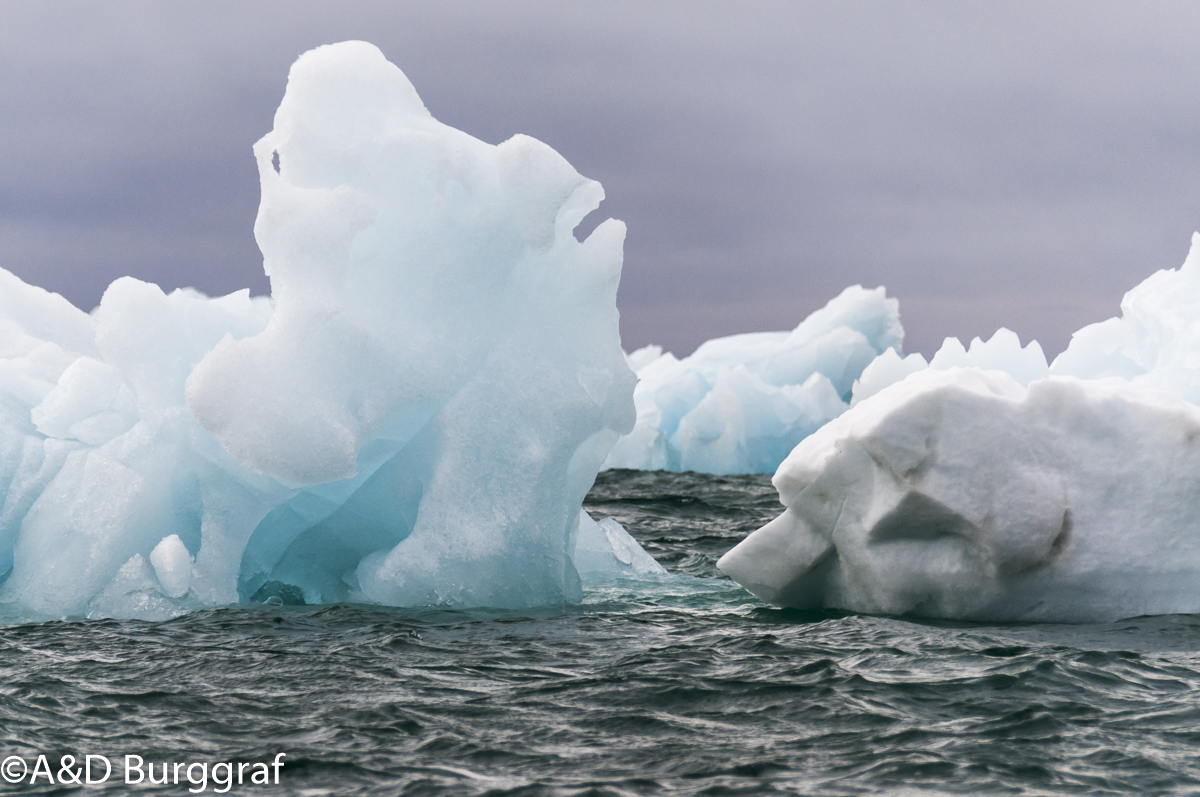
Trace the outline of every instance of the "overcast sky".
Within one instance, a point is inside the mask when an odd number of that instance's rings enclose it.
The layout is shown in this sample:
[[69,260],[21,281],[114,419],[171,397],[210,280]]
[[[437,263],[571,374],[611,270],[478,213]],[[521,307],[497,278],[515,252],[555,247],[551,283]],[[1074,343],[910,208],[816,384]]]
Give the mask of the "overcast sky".
[[1200,213],[1200,3],[1069,2],[739,3],[341,2],[64,3],[4,1],[0,15],[0,265],[90,310],[111,280],[126,273],[172,288],[189,284],[216,295],[244,287],[268,291],[252,232],[259,188],[250,145],[270,129],[292,60],[315,45],[350,39],[371,40],[408,75],[435,117],[493,144],[522,132],[551,144],[582,173],[603,182],[608,198],[584,228],[613,215],[629,228],[619,305],[626,349],[657,341],[682,356],[713,335],[792,327],[848,284],[882,285],[900,299],[908,349],[932,353],[946,335],[987,337],[1002,324],[1058,353],[1078,326],[1117,314],[1121,295],[1155,270],[1181,264]]

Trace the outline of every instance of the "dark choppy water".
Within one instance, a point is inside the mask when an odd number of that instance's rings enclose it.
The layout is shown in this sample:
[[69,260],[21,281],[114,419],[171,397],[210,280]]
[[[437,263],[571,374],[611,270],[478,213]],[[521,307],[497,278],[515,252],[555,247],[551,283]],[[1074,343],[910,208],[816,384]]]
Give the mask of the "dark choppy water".
[[[279,785],[233,787],[239,794],[590,795],[695,794],[1156,794],[1200,792],[1200,617],[1174,616],[1089,626],[971,625],[780,611],[767,608],[715,573],[715,558],[779,510],[766,477],[604,473],[588,502],[593,513],[614,515],[677,575],[657,584],[620,583],[588,594],[585,605],[536,613],[399,611],[349,607],[251,607],[200,613],[162,624],[106,621],[51,623],[0,628],[0,756],[46,754],[58,774],[62,754],[140,755],[153,762],[265,761],[287,752]],[[75,793],[144,793],[122,785],[119,769],[107,785]],[[0,786],[16,793],[69,793],[44,785]],[[185,782],[155,793],[188,794]]]

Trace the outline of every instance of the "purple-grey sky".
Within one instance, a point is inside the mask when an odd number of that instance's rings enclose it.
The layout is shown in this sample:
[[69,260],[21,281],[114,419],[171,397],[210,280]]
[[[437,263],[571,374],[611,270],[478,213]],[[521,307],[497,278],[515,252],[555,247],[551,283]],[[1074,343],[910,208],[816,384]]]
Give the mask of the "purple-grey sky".
[[850,283],[883,284],[900,299],[908,349],[933,353],[945,335],[986,336],[1001,324],[1040,341],[1051,357],[1065,346],[1072,329],[1117,313],[1121,294],[1158,268],[1179,266],[1200,216],[1200,5],[1192,3],[1022,2],[450,2],[6,2],[0,9],[0,265],[89,309],[110,280],[127,273],[171,288],[191,284],[209,293],[268,289],[252,234],[259,190],[250,145],[269,129],[293,59],[311,46],[349,39],[370,40],[405,71],[436,118],[495,144],[521,131],[549,143],[586,175],[604,183],[608,198],[584,228],[613,215],[629,225],[619,303],[626,349],[657,341],[682,356],[709,336],[791,327]]

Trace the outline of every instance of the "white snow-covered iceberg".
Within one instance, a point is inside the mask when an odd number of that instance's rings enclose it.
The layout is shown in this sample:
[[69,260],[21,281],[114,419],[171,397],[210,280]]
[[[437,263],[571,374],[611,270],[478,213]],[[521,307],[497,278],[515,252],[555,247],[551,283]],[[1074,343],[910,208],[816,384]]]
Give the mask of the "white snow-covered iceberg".
[[709,340],[682,361],[658,347],[644,347],[628,356],[639,377],[634,397],[638,417],[633,432],[617,441],[604,467],[705,472],[719,474],[772,472],[799,441],[845,410],[855,381],[866,366],[884,351],[900,351],[903,338],[897,299],[887,298],[883,287],[867,290],[855,284],[788,332],[749,333]]
[[370,44],[349,42],[308,51],[293,66],[273,130],[254,146],[263,193],[255,230],[272,286],[272,298],[251,298],[246,291],[215,299],[123,278],[113,283],[91,315],[0,270],[0,604],[7,613],[27,616],[104,615],[155,617],[243,600],[366,601],[397,605],[530,606],[580,599],[580,579],[572,560],[582,521],[590,568],[609,554],[640,573],[651,571],[636,543],[611,529],[598,535],[580,505],[615,440],[634,426],[633,375],[620,348],[615,301],[625,226],[609,219],[581,243],[572,230],[604,197],[600,184],[581,176],[551,147],[521,135],[493,147],[433,119],[404,75]]
[[1033,340],[1023,348],[1016,333],[1002,327],[986,342],[976,336],[967,349],[956,337],[945,338],[942,346],[929,362],[918,352],[902,358],[894,349],[888,349],[866,366],[852,388],[851,407],[873,395],[889,385],[902,380],[912,373],[926,369],[943,370],[954,368],[974,368],[1004,371],[1023,386],[1049,375],[1050,371],[1039,343]]
[[1002,328],[986,343],[977,337],[966,350],[956,338],[947,338],[932,360],[927,362],[919,353],[901,359],[895,351],[886,351],[864,368],[853,388],[852,405],[917,371],[927,368],[973,367],[1006,372],[1023,385],[1051,375],[1096,379],[1116,376],[1138,384],[1164,389],[1200,406],[1200,233],[1194,233],[1190,252],[1180,268],[1159,270],[1127,293],[1121,303],[1122,316],[1086,326],[1073,334],[1069,346],[1048,366],[1037,340],[1022,347],[1015,333]]
[[799,444],[777,470],[773,481],[787,510],[726,554],[717,566],[764,600],[785,606],[988,620],[1107,620],[1134,615],[1200,611],[1200,406],[1200,260],[1200,237],[1182,268],[1158,272],[1125,296],[1122,317],[1084,328],[1049,368],[1035,343],[1023,349],[1013,333],[1003,330],[987,343],[976,340],[968,351],[951,338],[930,363],[885,353],[862,372],[851,409]]
[[1200,233],[1193,233],[1189,254],[1180,268],[1160,270],[1127,293],[1121,303],[1122,316],[1087,326],[1074,333],[1068,349],[1056,358],[1050,369],[1051,374],[1075,375],[1082,378],[1123,377],[1135,383],[1169,390],[1193,403],[1200,404]]

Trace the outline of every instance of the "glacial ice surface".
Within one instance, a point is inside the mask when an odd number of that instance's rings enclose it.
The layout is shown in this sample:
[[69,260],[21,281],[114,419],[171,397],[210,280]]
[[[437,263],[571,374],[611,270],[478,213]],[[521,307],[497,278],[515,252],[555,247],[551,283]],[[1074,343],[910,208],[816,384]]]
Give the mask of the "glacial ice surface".
[[6,613],[29,617],[97,615],[155,618],[266,595],[294,602],[366,601],[397,605],[526,606],[578,600],[581,586],[574,560],[578,538],[590,572],[650,573],[654,563],[619,527],[597,527],[580,505],[615,440],[634,426],[633,377],[620,347],[615,297],[622,261],[624,225],[609,219],[581,243],[572,230],[604,197],[600,184],[581,176],[552,148],[523,135],[492,146],[434,120],[405,76],[370,44],[348,42],[308,51],[294,65],[272,130],[254,146],[263,195],[254,230],[273,289],[270,300],[239,292],[212,300],[192,290],[164,291],[129,277],[114,281],[90,315],[0,269],[0,601]]
[[604,466],[610,468],[707,472],[715,474],[771,473],[799,441],[845,410],[859,373],[883,351],[900,351],[903,338],[897,299],[887,298],[883,287],[867,290],[855,284],[844,291],[789,332],[749,333],[709,340],[682,361],[655,345],[630,353],[629,360],[639,379],[633,395],[638,417],[633,431],[617,441]]
[[1121,316],[1077,331],[1068,349],[1048,367],[1036,342],[1022,348],[1015,334],[1002,329],[988,342],[976,339],[968,350],[951,338],[930,362],[886,351],[864,369],[854,389],[853,407],[795,447],[772,479],[786,511],[723,556],[717,567],[763,599],[778,605],[986,620],[1099,621],[1144,614],[1200,613],[1200,336],[1200,234],[1181,269],[1156,272],[1124,297]]

